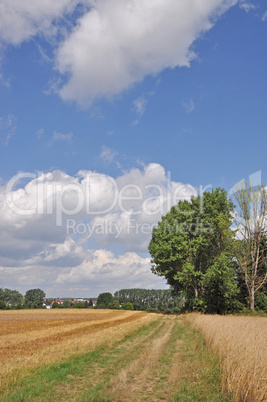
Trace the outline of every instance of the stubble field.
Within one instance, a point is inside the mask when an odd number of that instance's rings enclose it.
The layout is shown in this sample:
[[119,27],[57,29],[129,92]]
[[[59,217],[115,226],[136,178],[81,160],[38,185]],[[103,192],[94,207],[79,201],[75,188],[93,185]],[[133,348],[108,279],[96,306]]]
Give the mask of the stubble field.
[[[4,401],[20,401],[24,400],[45,401],[138,401],[142,400],[189,401],[251,400],[264,401],[266,396],[265,390],[266,360],[266,318],[204,316],[200,315],[170,316],[133,311],[99,310],[58,310],[38,310],[4,311],[0,312],[0,399]],[[249,387],[246,394],[238,392],[245,387]],[[234,381],[238,375],[239,382]],[[226,342],[221,348],[224,338]]]

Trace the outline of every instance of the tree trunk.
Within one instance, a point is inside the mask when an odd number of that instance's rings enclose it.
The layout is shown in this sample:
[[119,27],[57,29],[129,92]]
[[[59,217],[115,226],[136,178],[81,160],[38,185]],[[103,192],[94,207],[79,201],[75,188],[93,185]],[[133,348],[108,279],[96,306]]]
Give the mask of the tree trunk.
[[253,286],[250,291],[249,293],[250,301],[250,310],[254,311],[254,301],[255,295],[254,286]]

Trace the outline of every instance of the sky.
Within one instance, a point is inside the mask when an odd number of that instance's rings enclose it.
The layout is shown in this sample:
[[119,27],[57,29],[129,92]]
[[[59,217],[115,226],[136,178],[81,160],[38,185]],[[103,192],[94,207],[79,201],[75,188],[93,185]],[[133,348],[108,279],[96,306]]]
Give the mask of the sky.
[[151,258],[147,250],[153,226],[179,201],[220,186],[230,192],[233,185],[243,179],[247,180],[254,174],[266,184],[267,82],[266,77],[267,55],[267,0],[53,0],[0,0],[0,286],[25,292],[33,288],[42,288],[48,297],[95,297],[102,292],[112,292],[125,288],[167,288],[166,281],[151,273]]

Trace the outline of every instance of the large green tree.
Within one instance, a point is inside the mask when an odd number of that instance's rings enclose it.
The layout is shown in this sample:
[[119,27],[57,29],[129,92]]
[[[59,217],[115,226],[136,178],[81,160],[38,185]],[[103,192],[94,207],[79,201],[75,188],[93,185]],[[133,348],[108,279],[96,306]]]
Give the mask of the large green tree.
[[152,237],[149,246],[149,251],[152,257],[152,272],[167,279],[168,283],[176,293],[183,293],[188,303],[190,309],[197,309],[205,311],[219,313],[231,310],[233,301],[238,291],[234,278],[234,272],[232,264],[232,255],[231,251],[234,233],[231,229],[233,208],[233,204],[228,198],[225,189],[218,188],[210,192],[206,192],[201,196],[194,197],[189,201],[181,201],[167,213],[153,230]]
[[114,299],[111,293],[107,292],[106,292],[99,294],[99,295],[97,299],[97,307],[100,308],[108,308],[110,302],[111,303],[112,303]]
[[6,288],[4,289],[0,289],[0,300],[4,301],[6,305],[8,305],[12,307],[15,307],[23,302],[23,295],[19,292],[17,290],[13,290]]
[[45,298],[45,294],[44,291],[38,288],[39,289],[32,289],[27,291],[25,295],[25,305],[30,308],[41,308],[43,304],[43,299]]

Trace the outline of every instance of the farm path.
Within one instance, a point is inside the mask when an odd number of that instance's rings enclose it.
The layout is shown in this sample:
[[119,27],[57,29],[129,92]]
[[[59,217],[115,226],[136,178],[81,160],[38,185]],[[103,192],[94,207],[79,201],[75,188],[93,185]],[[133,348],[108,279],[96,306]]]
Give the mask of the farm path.
[[119,345],[111,350],[106,352],[91,368],[91,373],[88,377],[85,370],[83,378],[73,376],[73,382],[59,385],[54,391],[54,396],[58,401],[63,400],[65,395],[68,395],[68,400],[76,401],[80,400],[85,401],[140,401],[144,400],[151,401],[163,400],[167,401],[172,400],[172,396],[177,388],[179,382],[179,378],[183,378],[182,371],[182,366],[179,360],[181,346],[183,342],[181,339],[177,339],[177,329],[183,326],[181,318],[173,316],[165,316],[159,321],[147,328],[142,332]]

